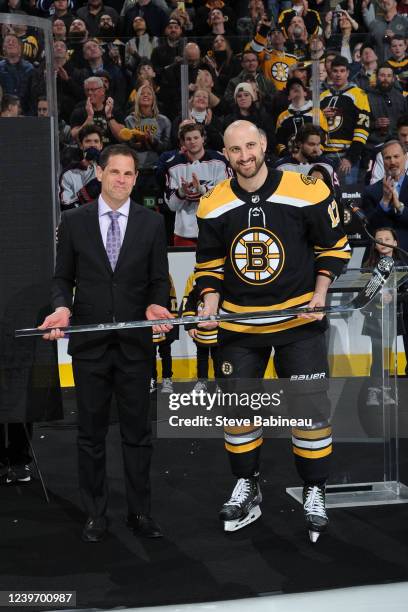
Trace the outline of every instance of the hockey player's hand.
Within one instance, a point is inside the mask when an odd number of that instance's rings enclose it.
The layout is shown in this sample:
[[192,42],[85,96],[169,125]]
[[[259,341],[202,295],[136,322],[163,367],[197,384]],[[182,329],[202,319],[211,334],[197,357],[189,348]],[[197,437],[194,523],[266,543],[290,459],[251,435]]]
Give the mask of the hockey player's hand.
[[[204,296],[204,307],[198,309],[198,316],[209,316],[218,314],[219,302],[220,297],[218,293],[209,293]],[[217,321],[210,321],[206,322],[198,323],[198,327],[205,329],[214,329],[219,326]]]
[[[150,304],[146,310],[146,318],[149,320],[165,319],[169,319],[174,318],[174,315],[168,311],[165,307],[155,304]],[[165,333],[170,331],[174,327],[171,325],[156,325],[152,326],[153,333]]]
[[[326,300],[326,294],[315,292],[311,300],[307,306],[309,308],[324,307]],[[303,314],[299,315],[299,318],[318,320],[322,320],[325,314],[313,313],[309,314]]]
[[197,330],[194,328],[189,330],[188,331],[188,335],[193,339],[195,338],[197,334]]

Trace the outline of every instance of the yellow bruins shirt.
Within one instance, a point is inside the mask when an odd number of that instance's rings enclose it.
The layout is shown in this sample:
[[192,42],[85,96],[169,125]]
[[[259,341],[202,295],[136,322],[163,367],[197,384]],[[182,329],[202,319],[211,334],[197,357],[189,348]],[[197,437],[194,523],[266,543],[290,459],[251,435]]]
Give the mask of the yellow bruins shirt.
[[[200,292],[198,287],[195,283],[195,274],[193,273],[188,277],[184,292],[184,296],[180,310],[180,316],[196,316],[198,313],[198,308],[203,305],[202,299],[200,297]],[[209,330],[201,328],[193,324],[190,325],[185,325],[186,332],[187,330],[195,328],[196,330],[196,334],[193,341],[200,345],[216,345],[218,333],[217,329]]]
[[267,34],[270,28],[262,24],[259,31],[251,42],[249,48],[255,52],[259,59],[261,69],[267,79],[273,82],[277,90],[284,90],[289,76],[289,67],[299,62],[295,55],[289,54],[284,51],[280,51],[266,48],[267,42]]
[[329,107],[337,109],[336,115],[332,119],[328,119],[328,133],[327,140],[324,150],[328,153],[346,153],[346,156],[353,162],[357,161],[367,140],[370,126],[370,107],[368,97],[365,91],[351,83],[343,90],[326,89],[320,96],[320,107],[322,111]]
[[[350,258],[350,247],[341,226],[337,205],[326,185],[320,180],[297,173],[270,170],[263,186],[257,192],[249,193],[240,187],[236,179],[226,179],[201,199],[197,213],[199,230],[196,258],[195,280],[201,295],[214,290],[221,294],[220,313],[240,313],[306,306],[312,299],[317,273],[335,279]],[[290,316],[285,318],[238,319],[233,322],[221,322],[219,328],[219,343],[237,342],[242,346],[257,346],[276,345],[302,339],[325,329],[327,323]]]
[[[290,104],[288,108],[279,115],[276,124],[276,130],[277,152],[280,156],[288,147],[289,142],[305,124],[312,124],[314,119],[313,101],[307,101],[301,108],[296,109]],[[328,127],[326,118],[320,109],[319,114],[319,125],[327,134]]]
[[402,72],[406,71],[408,68],[408,57],[405,57],[401,60],[397,60],[390,57],[386,62],[387,65],[389,65],[397,76]]

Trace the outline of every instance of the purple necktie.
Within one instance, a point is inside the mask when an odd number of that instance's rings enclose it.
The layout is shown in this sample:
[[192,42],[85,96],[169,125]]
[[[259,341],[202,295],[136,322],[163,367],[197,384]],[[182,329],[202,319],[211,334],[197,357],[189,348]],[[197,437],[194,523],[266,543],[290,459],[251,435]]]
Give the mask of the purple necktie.
[[118,219],[121,213],[114,211],[112,211],[107,213],[111,219],[111,223],[108,229],[106,243],[106,250],[110,264],[111,264],[112,270],[114,270],[119,256],[121,245],[121,234]]

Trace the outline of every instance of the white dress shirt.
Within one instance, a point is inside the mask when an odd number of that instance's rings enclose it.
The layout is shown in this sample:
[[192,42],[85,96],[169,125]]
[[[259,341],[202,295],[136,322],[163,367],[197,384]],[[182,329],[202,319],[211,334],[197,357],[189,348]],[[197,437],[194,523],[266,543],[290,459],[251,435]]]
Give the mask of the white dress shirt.
[[[111,224],[111,219],[108,213],[114,210],[106,203],[101,195],[98,197],[98,215],[101,234],[104,246],[106,247],[107,236],[108,230]],[[130,197],[116,212],[120,213],[118,220],[120,230],[121,244],[122,246],[127,225],[130,207]]]

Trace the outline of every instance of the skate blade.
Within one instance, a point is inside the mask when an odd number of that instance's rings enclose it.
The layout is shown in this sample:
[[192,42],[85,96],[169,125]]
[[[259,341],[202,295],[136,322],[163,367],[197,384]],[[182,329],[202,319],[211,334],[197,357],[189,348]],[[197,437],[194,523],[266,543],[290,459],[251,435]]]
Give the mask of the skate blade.
[[309,536],[310,540],[312,543],[316,543],[318,539],[321,534],[320,532],[309,530]]
[[231,532],[236,531],[250,524],[255,521],[260,517],[262,513],[259,505],[251,509],[249,513],[244,517],[240,519],[229,521],[224,521],[224,532]]

